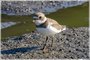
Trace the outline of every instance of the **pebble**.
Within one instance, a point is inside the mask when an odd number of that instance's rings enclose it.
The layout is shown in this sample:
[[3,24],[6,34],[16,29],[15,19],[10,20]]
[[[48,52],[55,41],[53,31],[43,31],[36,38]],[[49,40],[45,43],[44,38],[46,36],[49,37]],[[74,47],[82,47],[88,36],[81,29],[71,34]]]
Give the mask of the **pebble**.
[[[45,40],[45,36],[43,36],[37,32],[35,32],[37,31],[33,32],[27,34],[23,34],[22,36],[15,36],[7,38],[7,40],[3,41],[1,41],[1,58],[4,59],[13,59],[11,58],[16,59],[35,59],[33,58],[38,59],[45,58],[45,59],[49,58],[50,59],[66,59],[64,58],[73,59],[89,59],[89,31],[88,29],[90,28],[86,27],[81,27],[77,28],[68,28],[64,31],[55,35],[54,38],[53,45],[52,42],[52,37],[49,37],[49,39],[47,43],[46,44],[47,48],[49,49],[47,53],[42,53],[44,52],[40,49],[44,46]],[[16,53],[14,53],[10,52],[11,49],[12,51]],[[8,55],[7,53],[8,51]]]
[[53,12],[58,11],[56,10],[61,9],[74,6],[80,5],[88,1],[2,1],[1,6],[2,4],[2,6],[1,10],[2,14],[13,15],[30,15],[36,12],[43,12],[47,14]]

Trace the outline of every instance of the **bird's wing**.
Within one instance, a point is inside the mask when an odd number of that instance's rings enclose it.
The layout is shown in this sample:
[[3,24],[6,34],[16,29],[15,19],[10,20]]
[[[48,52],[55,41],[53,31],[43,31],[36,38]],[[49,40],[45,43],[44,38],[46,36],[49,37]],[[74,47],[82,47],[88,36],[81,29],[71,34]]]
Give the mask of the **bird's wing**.
[[63,28],[67,27],[63,25],[61,25],[56,21],[52,19],[48,18],[48,22],[53,24],[51,25],[57,29],[57,30],[61,30],[59,29],[63,30]]

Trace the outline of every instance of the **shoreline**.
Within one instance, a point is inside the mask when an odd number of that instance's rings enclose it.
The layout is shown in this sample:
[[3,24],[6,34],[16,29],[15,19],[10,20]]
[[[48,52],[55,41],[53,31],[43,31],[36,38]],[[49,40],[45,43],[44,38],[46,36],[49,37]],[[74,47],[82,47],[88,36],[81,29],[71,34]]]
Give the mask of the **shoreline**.
[[47,43],[47,44],[49,51],[47,54],[44,54],[42,50],[40,50],[43,46],[45,42],[45,36],[43,36],[37,33],[37,32],[25,34],[24,35],[15,37],[11,39],[9,37],[9,39],[5,41],[1,41],[1,54],[2,54],[1,58],[4,59],[8,58],[9,59],[17,59],[15,58],[22,59],[20,58],[25,59],[23,58],[28,59],[30,59],[37,58],[35,59],[46,58],[44,59],[49,58],[56,58],[63,59],[61,58],[76,59],[88,59],[89,57],[89,43],[88,45],[89,41],[89,31],[88,29],[90,28],[86,27],[81,27],[77,28],[66,28],[68,29],[60,33],[55,35],[54,37],[53,46],[51,46],[52,42],[51,44],[52,40],[52,37],[49,37],[49,39]]

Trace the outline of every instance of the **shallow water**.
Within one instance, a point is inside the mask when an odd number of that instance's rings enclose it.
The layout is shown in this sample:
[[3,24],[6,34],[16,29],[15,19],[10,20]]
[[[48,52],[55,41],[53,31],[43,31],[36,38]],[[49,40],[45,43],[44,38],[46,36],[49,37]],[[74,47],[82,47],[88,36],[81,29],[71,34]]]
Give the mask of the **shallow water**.
[[16,25],[16,22],[2,22],[0,23],[1,27],[0,29],[3,29],[9,27],[13,25]]

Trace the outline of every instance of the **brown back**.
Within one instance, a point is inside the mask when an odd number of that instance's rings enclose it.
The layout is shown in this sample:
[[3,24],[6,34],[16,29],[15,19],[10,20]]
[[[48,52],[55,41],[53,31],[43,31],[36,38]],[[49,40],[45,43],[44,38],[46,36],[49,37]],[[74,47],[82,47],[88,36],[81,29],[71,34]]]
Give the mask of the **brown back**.
[[52,19],[48,18],[47,17],[48,21],[47,19],[48,23],[53,23],[52,26],[59,30],[61,29],[61,31],[64,27],[61,25],[56,21]]

